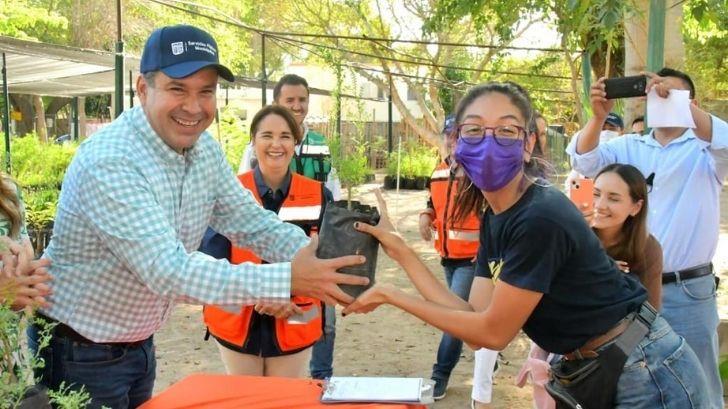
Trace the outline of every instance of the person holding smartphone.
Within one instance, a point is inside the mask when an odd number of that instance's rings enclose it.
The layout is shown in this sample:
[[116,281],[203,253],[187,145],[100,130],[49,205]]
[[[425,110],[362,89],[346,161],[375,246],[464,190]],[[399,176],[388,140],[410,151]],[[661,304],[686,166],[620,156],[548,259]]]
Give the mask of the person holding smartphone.
[[674,90],[689,90],[691,102],[689,111],[696,128],[654,128],[647,135],[630,134],[601,144],[599,134],[607,116],[614,106],[614,99],[606,99],[605,78],[601,78],[592,86],[590,100],[594,115],[580,133],[567,148],[575,170],[587,176],[594,176],[604,167],[613,163],[633,164],[644,175],[654,174],[652,190],[649,195],[651,207],[648,219],[648,230],[660,243],[663,250],[662,313],[677,333],[683,336],[698,356],[708,380],[707,389],[712,408],[723,408],[723,391],[718,369],[718,340],[717,329],[719,322],[716,299],[717,280],[711,262],[716,250],[719,231],[719,203],[723,179],[728,173],[728,123],[701,109],[697,103],[695,86],[688,74],[669,68],[664,68],[656,74],[648,73],[645,93],[654,88],[660,97],[666,97]]

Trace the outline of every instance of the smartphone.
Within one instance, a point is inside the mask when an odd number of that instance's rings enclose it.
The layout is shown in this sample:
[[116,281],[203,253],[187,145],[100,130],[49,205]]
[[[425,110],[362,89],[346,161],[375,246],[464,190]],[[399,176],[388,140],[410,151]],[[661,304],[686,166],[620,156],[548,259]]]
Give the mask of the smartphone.
[[605,84],[606,98],[609,99],[626,98],[642,96],[646,95],[645,90],[647,83],[647,77],[643,75],[622,77],[606,79]]
[[577,207],[581,212],[593,210],[594,194],[594,182],[592,179],[582,178],[572,180],[569,192],[570,199]]

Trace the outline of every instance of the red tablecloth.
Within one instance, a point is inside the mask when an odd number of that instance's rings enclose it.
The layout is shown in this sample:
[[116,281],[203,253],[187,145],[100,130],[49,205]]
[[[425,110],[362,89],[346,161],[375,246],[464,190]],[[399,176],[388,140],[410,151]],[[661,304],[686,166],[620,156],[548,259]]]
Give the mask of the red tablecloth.
[[140,407],[142,409],[290,409],[426,409],[425,405],[379,404],[320,404],[321,388],[321,381],[305,379],[195,374],[187,377],[157,395]]

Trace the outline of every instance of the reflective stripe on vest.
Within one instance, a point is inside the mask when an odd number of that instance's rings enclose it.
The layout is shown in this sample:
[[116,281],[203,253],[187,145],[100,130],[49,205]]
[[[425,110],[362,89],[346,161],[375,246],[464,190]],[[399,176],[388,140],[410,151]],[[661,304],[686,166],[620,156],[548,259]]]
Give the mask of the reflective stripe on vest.
[[446,169],[436,169],[432,174],[431,179],[435,180],[436,179],[441,179],[448,180],[450,175],[450,171],[449,167]]
[[[479,232],[475,231],[461,231],[449,229],[448,232],[448,238],[452,240],[458,240],[468,242],[474,242],[479,243]],[[437,230],[433,230],[433,237],[435,240],[439,240],[439,234]]]
[[321,215],[322,205],[315,205],[313,206],[282,207],[281,208],[278,213],[280,220],[289,222],[298,221],[317,221]]
[[314,145],[306,144],[301,146],[301,150],[300,155],[319,155],[330,156],[330,150],[328,146],[324,145]]
[[[323,325],[321,301],[310,297],[293,296],[290,301],[303,310],[303,314],[295,315],[285,319],[275,319],[273,331],[278,348],[281,352],[295,351],[311,346],[321,337]],[[279,212],[279,219],[292,222],[309,221],[317,222],[320,216],[323,200],[322,183],[293,173],[288,194],[283,203]],[[203,312],[204,321],[212,335],[234,345],[245,347],[248,338],[254,312],[253,306],[238,307],[232,312],[230,306],[206,305]],[[245,262],[261,263],[261,259],[250,250],[233,246],[231,250],[231,262],[236,265]],[[238,176],[240,181],[254,196],[258,203],[262,202],[258,194],[252,170]]]

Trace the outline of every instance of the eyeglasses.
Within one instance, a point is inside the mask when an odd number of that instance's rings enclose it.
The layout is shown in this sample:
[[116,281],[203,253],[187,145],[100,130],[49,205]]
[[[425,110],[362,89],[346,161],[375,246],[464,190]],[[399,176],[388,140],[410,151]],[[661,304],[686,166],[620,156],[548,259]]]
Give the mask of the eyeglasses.
[[511,146],[515,144],[527,134],[526,129],[522,127],[514,125],[508,125],[493,127],[485,127],[478,124],[460,124],[457,129],[459,138],[465,143],[470,144],[478,144],[485,138],[489,130],[491,136],[495,139],[496,143],[502,146]]

